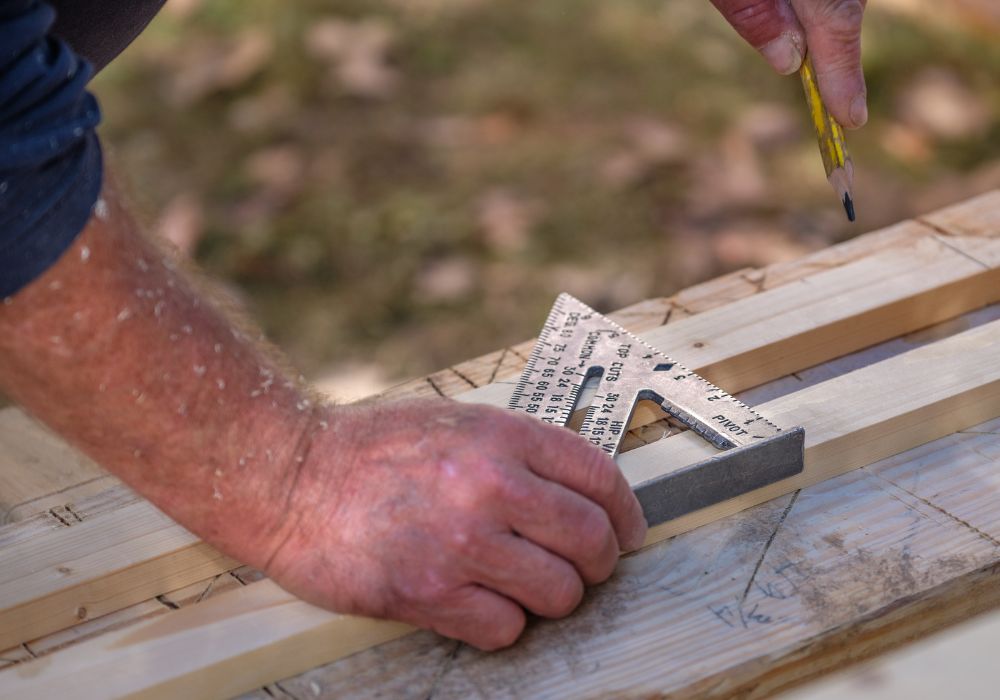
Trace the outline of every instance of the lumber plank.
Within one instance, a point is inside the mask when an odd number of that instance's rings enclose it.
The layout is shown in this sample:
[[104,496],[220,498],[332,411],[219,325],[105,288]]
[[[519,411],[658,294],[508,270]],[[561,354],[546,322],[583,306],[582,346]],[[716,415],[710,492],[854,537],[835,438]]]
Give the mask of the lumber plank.
[[[18,664],[0,673],[0,691],[24,697],[54,696],[72,689],[99,687],[102,694],[123,695],[140,692],[151,697],[212,696],[241,692],[407,633],[406,625],[365,620],[324,612],[297,601],[268,581],[262,581],[205,602],[57,652],[48,661]],[[808,431],[806,473],[650,530],[649,543],[657,542],[779,495],[786,494],[1000,415],[1000,322],[993,322],[772,401],[761,407],[787,424],[803,424]],[[648,477],[653,469],[668,470],[677,467],[677,454],[688,455],[694,443],[683,434],[635,450],[623,468],[634,483]],[[757,611],[728,609],[712,613],[731,626]],[[967,526],[963,535],[968,547],[984,547],[984,538]],[[727,648],[735,654],[742,653],[741,635],[731,635]],[[709,581],[697,589],[699,599],[717,594]],[[931,507],[911,493],[905,508]],[[779,524],[785,521],[797,495],[788,496]],[[150,659],[170,658],[171,662],[151,668]],[[630,633],[641,638],[642,626],[636,620]],[[951,551],[961,551],[961,545],[949,534]],[[989,554],[994,554],[998,543],[989,540]],[[893,533],[899,523],[884,523]],[[688,653],[708,654],[704,647]]]
[[[737,392],[903,334],[932,325],[965,312],[1000,300],[1000,239],[982,239],[976,242],[979,258],[973,259],[932,236],[913,240],[909,244],[807,277],[641,334],[645,341],[728,391]],[[464,401],[506,405],[511,383],[496,383],[455,397]],[[662,418],[662,411],[637,409],[632,428]]]
[[1000,634],[1000,612],[986,616],[887,656],[862,667],[841,673],[810,686],[782,696],[782,700],[840,700],[844,698],[855,700],[891,700],[895,698],[993,698],[1000,683],[1000,676],[996,663],[996,649]]
[[[622,560],[616,578],[594,590],[572,619],[535,625],[515,648],[499,654],[483,654],[422,632],[280,682],[280,686],[297,697],[345,698],[388,697],[580,697],[761,698],[815,675],[871,655],[1000,604],[997,529],[974,530],[958,521],[971,514],[973,527],[986,524],[974,516],[994,509],[998,493],[995,478],[1000,461],[1000,422],[994,422],[995,434],[955,435],[873,466],[862,468],[663,542]],[[910,475],[930,492],[938,482],[964,476],[966,485],[976,485],[962,494],[962,507],[953,511],[886,481],[884,469]]]
[[923,216],[918,219],[949,235],[1000,237],[1000,190],[992,190],[981,195]]
[[[806,456],[804,472],[796,476],[649,529],[648,541],[658,541],[749,507],[991,419],[1000,415],[1000,320],[985,325],[770,401],[757,408],[781,426],[806,426]],[[633,487],[712,454],[712,448],[692,433],[683,433],[619,456],[619,464]]]
[[[0,552],[0,587],[4,609],[0,626],[0,648],[4,648],[128,606],[236,566],[236,562],[222,555],[145,502],[137,501],[69,527],[54,529],[40,536],[5,546]],[[93,577],[95,570],[108,572],[104,577]],[[170,557],[158,556],[163,552],[172,552]]]
[[[750,294],[757,289],[765,289],[797,279],[817,269],[825,269],[846,264],[873,250],[888,249],[901,243],[908,243],[927,233],[904,223],[825,250],[789,265],[772,266],[763,271],[742,271],[731,276],[731,284],[720,286],[717,281],[704,284],[678,295],[673,302],[674,317],[685,313],[685,309],[678,306],[675,301],[680,298],[694,310],[709,308],[725,302],[729,299]],[[953,221],[960,227],[965,220],[974,222],[982,216],[983,205],[976,200],[973,204],[978,208],[970,214],[963,214],[968,205],[959,205],[948,210]],[[516,352],[502,351],[500,355],[502,368],[490,371],[492,377],[503,376],[504,370],[515,371],[519,368],[520,361]],[[975,236],[995,235],[995,228],[972,225],[972,228],[958,229]],[[463,367],[462,373],[472,378],[473,383],[482,381],[482,377],[467,373]],[[986,259],[985,264],[995,266],[996,262]],[[520,347],[522,353],[526,352],[530,344]],[[4,530],[0,528],[0,543],[2,543]],[[939,229],[944,224],[938,222],[933,225]],[[655,300],[662,306],[667,300]],[[36,517],[34,524],[39,525]]]
[[0,525],[10,522],[13,511],[23,504],[46,494],[100,478],[107,474],[98,465],[65,443],[47,429],[31,419],[19,409],[9,407],[0,409]]
[[[806,364],[876,342],[890,334],[908,331],[986,303],[1000,296],[1000,270],[972,259],[938,242],[928,233],[900,248],[827,271],[678,322],[651,339],[679,358],[684,358],[695,370],[726,377],[723,387],[733,390],[774,377],[783,361]],[[13,559],[6,583],[0,578],[0,648],[46,634],[75,623],[75,611],[94,608],[87,590],[102,590],[101,610],[109,612],[169,590],[159,578],[164,571],[174,572],[168,584],[175,588],[221,572],[231,564],[194,539],[178,535],[153,507],[143,502],[132,508],[132,528],[121,529],[118,539],[93,538],[79,543],[73,580],[50,574],[47,586],[18,586],[20,577],[34,581],[47,575],[23,570],[23,564]],[[158,539],[144,533],[142,555],[156,564],[146,564],[140,556],[121,566],[113,552],[135,532],[151,533],[143,522],[173,533]],[[499,383],[457,397],[504,405],[511,385]],[[725,338],[724,342],[706,342],[714,325]],[[54,544],[64,536],[59,531],[45,536]],[[28,600],[31,589],[41,593]],[[108,526],[95,524],[95,532]],[[736,313],[726,310],[739,305]]]
[[117,485],[70,504],[65,504],[35,515],[23,521],[0,528],[0,549],[6,548],[52,531],[73,526],[88,519],[141,500],[137,494],[124,485]]

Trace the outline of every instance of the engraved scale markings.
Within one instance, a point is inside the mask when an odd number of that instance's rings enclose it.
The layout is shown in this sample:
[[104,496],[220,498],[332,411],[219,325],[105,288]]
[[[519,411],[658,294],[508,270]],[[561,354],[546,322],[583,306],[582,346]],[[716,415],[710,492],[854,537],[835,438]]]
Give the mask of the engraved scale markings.
[[644,399],[656,402],[670,415],[721,450],[744,447],[779,436],[781,430],[742,402],[647,344],[615,323],[568,294],[561,294],[552,308],[509,403],[509,408],[527,413],[547,422],[563,426],[568,423],[584,385],[593,378],[597,381],[596,394],[589,405],[580,434],[612,456],[617,453],[637,402]]

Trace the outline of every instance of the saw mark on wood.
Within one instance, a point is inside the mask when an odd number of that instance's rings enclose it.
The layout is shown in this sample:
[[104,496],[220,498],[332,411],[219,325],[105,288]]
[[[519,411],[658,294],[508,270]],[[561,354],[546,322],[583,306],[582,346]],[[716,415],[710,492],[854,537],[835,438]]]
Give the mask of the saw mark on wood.
[[509,348],[510,352],[522,361],[527,362],[529,358],[512,347]]
[[772,532],[765,544],[762,552],[745,587],[740,600],[741,607],[745,603],[751,589],[768,552],[772,545],[779,531],[788,517],[802,489],[794,491],[788,504],[781,515]]
[[300,700],[299,696],[296,695],[283,686],[282,686],[280,682],[274,682],[271,686],[267,686],[261,689],[265,692],[273,697],[281,697],[276,695],[271,688],[275,688],[292,700]]
[[936,234],[933,238],[949,249],[987,270],[992,269],[989,265],[980,260],[958,247],[952,244],[943,237]]
[[234,579],[240,586],[244,585],[239,579],[238,577],[232,576],[228,573],[220,574],[212,578],[208,583],[204,590],[200,593],[198,597],[194,602],[198,603],[202,601],[211,594],[217,583],[224,577]]
[[[47,511],[50,516],[54,518],[65,527],[69,527],[74,524],[73,520],[60,514],[59,510],[64,507],[60,506],[52,508]],[[78,517],[76,521],[79,521]]]
[[884,476],[865,469],[871,474],[880,480],[896,488],[910,496],[956,523],[967,529],[979,537],[989,542],[995,546],[1000,548],[1000,541],[967,521],[955,515],[946,509],[930,500],[906,488]]
[[[24,658],[0,656],[0,664],[7,665],[14,665],[29,660]],[[12,648],[7,651],[13,652],[19,649],[28,655],[29,659],[39,658],[24,642],[17,647]]]
[[[41,496],[34,498],[15,504],[7,509],[7,513],[20,509],[28,508],[32,503],[54,497],[66,492],[74,490],[100,480],[108,477],[105,473],[101,475],[84,480],[63,488],[49,492]],[[3,519],[0,519],[0,523],[2,523]]]
[[478,385],[465,375],[454,367],[449,367],[449,370],[472,387],[473,388],[478,388]]
[[67,503],[64,507],[67,512],[78,522],[83,522],[83,518],[73,509],[72,504]]
[[659,325],[667,325],[670,321],[674,313],[674,309],[673,302],[671,302],[667,309],[666,313],[663,318]]
[[166,598],[165,593],[160,595],[156,596],[156,600],[166,607],[172,610],[176,610],[180,608],[180,606],[172,601]]
[[491,373],[487,383],[490,384],[494,382],[501,366],[502,366],[508,352],[508,348],[503,348],[501,352],[500,356],[493,369]]
[[739,276],[754,287],[754,290],[753,294],[758,294],[767,290],[768,272],[766,268],[756,272],[760,272],[752,277],[745,273],[744,273]]
[[915,217],[913,221],[929,229],[937,234],[948,238],[952,238],[956,236],[956,234],[949,230],[933,222],[922,217]]
[[430,386],[440,397],[444,398],[448,398],[447,396],[434,381],[429,375],[425,379]]

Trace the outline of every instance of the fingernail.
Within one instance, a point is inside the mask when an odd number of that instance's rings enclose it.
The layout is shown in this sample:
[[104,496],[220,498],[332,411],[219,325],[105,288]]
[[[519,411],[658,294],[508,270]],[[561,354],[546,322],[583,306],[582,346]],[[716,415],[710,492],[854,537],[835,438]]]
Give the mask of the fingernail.
[[854,98],[850,106],[849,115],[855,128],[863,126],[868,121],[868,111],[866,103],[866,98],[865,94],[860,94]]
[[798,70],[802,63],[802,55],[789,36],[781,35],[760,49],[761,53],[776,71],[783,75],[788,75]]

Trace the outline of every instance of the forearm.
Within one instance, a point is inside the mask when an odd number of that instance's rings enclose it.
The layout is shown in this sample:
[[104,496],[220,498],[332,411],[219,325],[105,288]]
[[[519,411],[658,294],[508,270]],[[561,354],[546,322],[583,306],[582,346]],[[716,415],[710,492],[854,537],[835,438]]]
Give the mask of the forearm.
[[0,389],[172,516],[231,555],[261,567],[294,524],[285,515],[299,466],[322,419],[317,408],[260,348],[224,316],[157,247],[138,234],[111,187],[107,187],[97,213],[69,251],[41,277],[0,306]]

